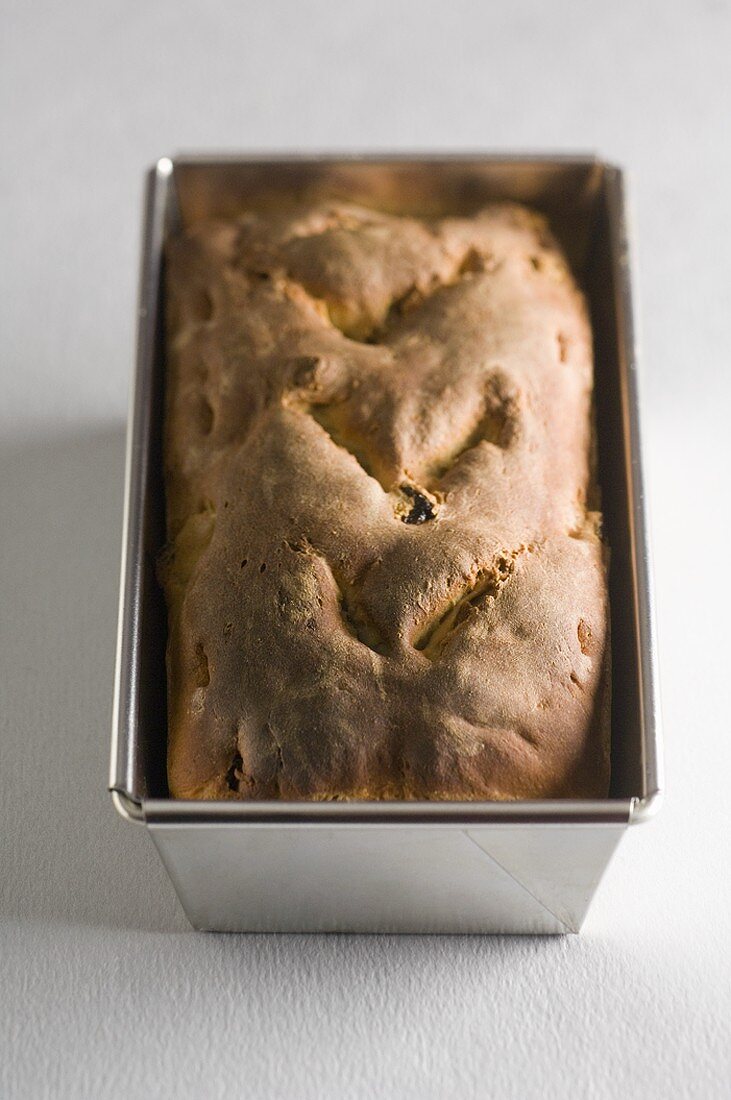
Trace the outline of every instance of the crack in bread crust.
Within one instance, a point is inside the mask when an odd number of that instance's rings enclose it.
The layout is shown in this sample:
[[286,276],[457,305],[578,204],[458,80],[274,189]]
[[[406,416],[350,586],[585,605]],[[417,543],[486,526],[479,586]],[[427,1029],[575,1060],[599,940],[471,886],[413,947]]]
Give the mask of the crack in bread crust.
[[600,797],[608,786],[607,604],[604,555],[591,472],[592,340],[584,301],[542,218],[512,203],[489,206],[472,217],[408,218],[332,201],[197,225],[172,241],[168,252],[168,356],[165,449],[169,545],[158,568],[168,599],[169,776],[176,797],[326,799]]
[[521,555],[535,552],[536,546],[530,545],[496,555],[490,566],[477,568],[474,579],[459,588],[438,616],[425,624],[417,633],[413,639],[414,648],[420,651],[430,660],[438,659],[458,628],[465,623],[470,615],[478,611],[481,606],[497,599],[513,575]]

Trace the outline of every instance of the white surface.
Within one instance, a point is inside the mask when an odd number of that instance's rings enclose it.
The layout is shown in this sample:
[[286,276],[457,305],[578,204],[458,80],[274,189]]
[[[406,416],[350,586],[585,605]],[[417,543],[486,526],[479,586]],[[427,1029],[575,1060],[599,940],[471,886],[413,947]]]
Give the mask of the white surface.
[[[2,756],[2,936],[0,1094],[3,1098],[66,1097],[558,1097],[717,1097],[728,1096],[730,991],[728,624],[729,599],[729,233],[731,12],[728,3],[446,3],[437,11],[406,3],[97,3],[5,3],[10,25],[2,58],[1,264],[0,749]],[[669,794],[660,818],[626,836],[579,939],[219,937],[190,934],[146,834],[118,820],[105,793],[115,621],[126,390],[131,362],[142,170],[156,156],[179,149],[319,148],[594,148],[632,169],[642,267],[644,422],[652,493]]]

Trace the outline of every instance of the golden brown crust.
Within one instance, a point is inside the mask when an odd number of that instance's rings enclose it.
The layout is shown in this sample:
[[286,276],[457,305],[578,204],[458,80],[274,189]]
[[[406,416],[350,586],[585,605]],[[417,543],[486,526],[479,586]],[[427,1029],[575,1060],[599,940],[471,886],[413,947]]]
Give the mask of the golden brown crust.
[[605,574],[597,514],[588,511],[592,338],[582,297],[542,219],[521,207],[500,203],[470,218],[410,219],[342,203],[319,204],[271,215],[244,214],[234,222],[202,224],[173,241],[168,257],[168,373],[165,442],[169,546],[161,569],[169,604],[169,780],[175,797],[262,799],[498,799],[605,796],[608,782],[608,722],[602,691],[607,612]]

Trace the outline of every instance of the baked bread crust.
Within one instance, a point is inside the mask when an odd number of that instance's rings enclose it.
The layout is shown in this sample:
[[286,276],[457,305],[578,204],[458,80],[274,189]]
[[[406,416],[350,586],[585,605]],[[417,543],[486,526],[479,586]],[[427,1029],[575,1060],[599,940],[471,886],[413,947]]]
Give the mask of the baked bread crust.
[[172,241],[168,253],[168,359],[165,437],[168,544],[159,569],[168,600],[169,785],[173,797],[217,799],[502,799],[606,796],[608,784],[607,596],[599,514],[592,510],[591,442],[592,346],[585,303],[542,217],[514,204],[493,204],[471,217],[418,220],[335,201],[197,225]]

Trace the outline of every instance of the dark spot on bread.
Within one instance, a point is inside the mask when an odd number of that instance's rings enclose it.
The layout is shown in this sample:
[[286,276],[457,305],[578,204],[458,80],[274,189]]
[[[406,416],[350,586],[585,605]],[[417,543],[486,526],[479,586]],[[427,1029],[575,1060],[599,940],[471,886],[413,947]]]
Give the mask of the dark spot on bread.
[[196,320],[201,323],[207,323],[212,319],[214,311],[214,305],[212,297],[210,293],[207,289],[203,288],[197,291],[191,303],[191,312]]
[[401,486],[401,490],[412,502],[412,506],[410,511],[401,517],[404,523],[412,525],[418,525],[433,519],[436,514],[433,503],[417,489],[412,486],[406,484]]
[[195,414],[198,427],[201,434],[205,436],[210,434],[213,428],[214,420],[214,411],[212,405],[205,396],[201,394],[197,401]]
[[228,787],[231,791],[238,792],[240,788],[240,784],[243,777],[243,759],[238,749],[234,754],[231,764],[226,774],[226,782]]
[[562,332],[558,332],[556,336],[556,342],[557,340],[559,361],[565,364],[568,360],[568,351],[569,341],[567,336]]
[[210,674],[208,658],[202,643],[198,642],[195,647],[196,671],[195,681],[197,687],[204,688],[208,686],[210,682]]

